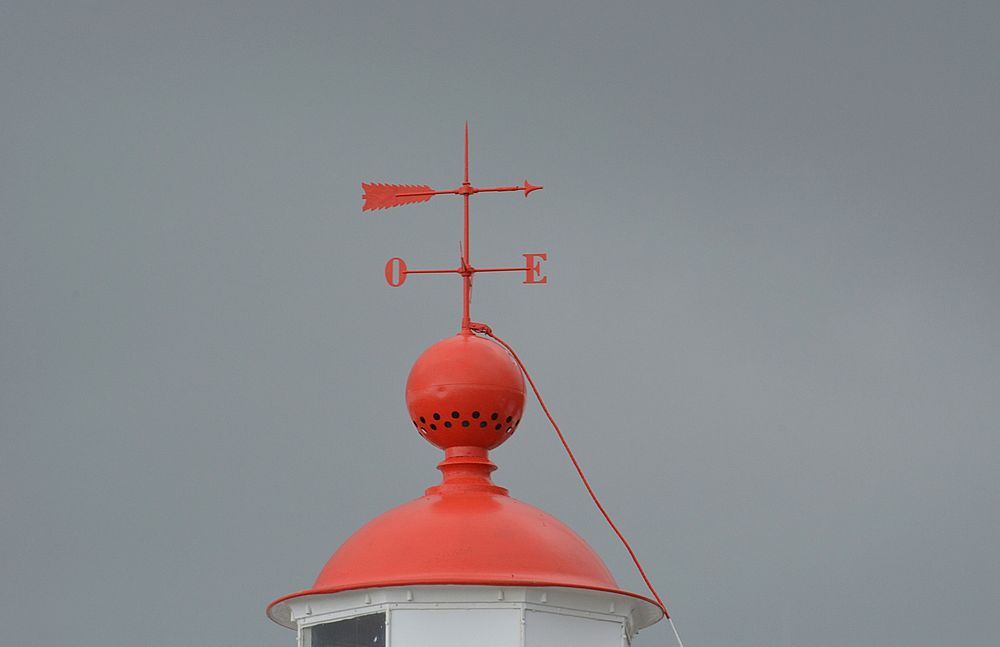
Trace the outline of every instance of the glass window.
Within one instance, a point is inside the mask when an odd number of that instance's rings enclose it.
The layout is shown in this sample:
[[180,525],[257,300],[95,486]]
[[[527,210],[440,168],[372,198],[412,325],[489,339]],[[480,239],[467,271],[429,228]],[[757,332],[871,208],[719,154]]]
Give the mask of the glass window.
[[379,613],[360,616],[344,620],[315,626],[308,628],[305,643],[306,647],[385,647],[385,627],[386,613]]

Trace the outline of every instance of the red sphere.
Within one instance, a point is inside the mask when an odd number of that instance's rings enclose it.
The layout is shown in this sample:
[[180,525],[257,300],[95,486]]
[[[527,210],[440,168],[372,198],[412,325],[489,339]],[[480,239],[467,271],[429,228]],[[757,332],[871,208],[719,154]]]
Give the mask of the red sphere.
[[491,449],[498,446],[511,436],[522,418],[525,396],[524,379],[517,363],[506,349],[491,340],[470,334],[460,334],[438,342],[427,349],[413,365],[406,384],[406,400],[411,419],[418,432],[438,448],[467,446]]

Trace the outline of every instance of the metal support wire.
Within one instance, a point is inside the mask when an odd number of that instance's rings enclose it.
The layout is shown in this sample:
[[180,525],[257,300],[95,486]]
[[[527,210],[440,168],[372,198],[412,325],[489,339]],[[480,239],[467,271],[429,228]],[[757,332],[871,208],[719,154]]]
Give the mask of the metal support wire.
[[538,389],[522,361],[515,351],[507,342],[495,335],[488,325],[476,322],[470,322],[470,328],[473,332],[485,335],[491,338],[507,350],[520,368],[528,382],[541,408],[551,424],[568,455],[584,486],[598,509],[626,549],[641,576],[669,623],[675,638],[679,647],[684,646],[672,618],[667,609],[665,604],[657,592],[628,541],[619,529],[601,503],[582,470],[560,429],[547,407]]

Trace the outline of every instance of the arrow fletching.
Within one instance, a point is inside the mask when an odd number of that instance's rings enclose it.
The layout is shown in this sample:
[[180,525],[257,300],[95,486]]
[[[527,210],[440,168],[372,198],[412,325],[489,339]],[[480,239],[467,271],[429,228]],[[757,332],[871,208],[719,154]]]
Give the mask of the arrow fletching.
[[428,192],[434,191],[429,185],[409,185],[374,183],[362,183],[363,195],[364,202],[361,211],[368,211],[391,208],[408,204],[430,201],[431,195],[405,196],[398,196],[402,194]]

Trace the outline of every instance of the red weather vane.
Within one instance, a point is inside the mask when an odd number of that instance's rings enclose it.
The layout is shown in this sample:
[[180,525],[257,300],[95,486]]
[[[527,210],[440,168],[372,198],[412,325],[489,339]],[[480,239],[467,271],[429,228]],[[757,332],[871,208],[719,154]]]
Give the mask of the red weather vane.
[[446,190],[435,190],[427,185],[368,183],[362,182],[363,200],[362,211],[371,211],[428,201],[432,196],[450,194],[462,196],[464,205],[463,230],[463,241],[458,267],[445,269],[410,269],[402,258],[396,257],[389,259],[385,266],[385,279],[391,287],[401,287],[409,274],[441,274],[452,273],[460,275],[463,280],[463,298],[462,331],[470,330],[470,305],[472,284],[474,275],[481,272],[525,272],[524,284],[547,284],[547,277],[541,274],[541,262],[547,260],[547,253],[523,254],[525,262],[524,266],[487,268],[472,266],[470,259],[470,197],[478,193],[523,191],[526,198],[531,192],[544,188],[525,181],[523,185],[483,188],[472,186],[469,177],[469,138],[468,123],[466,121],[464,147],[464,180],[458,188]]

